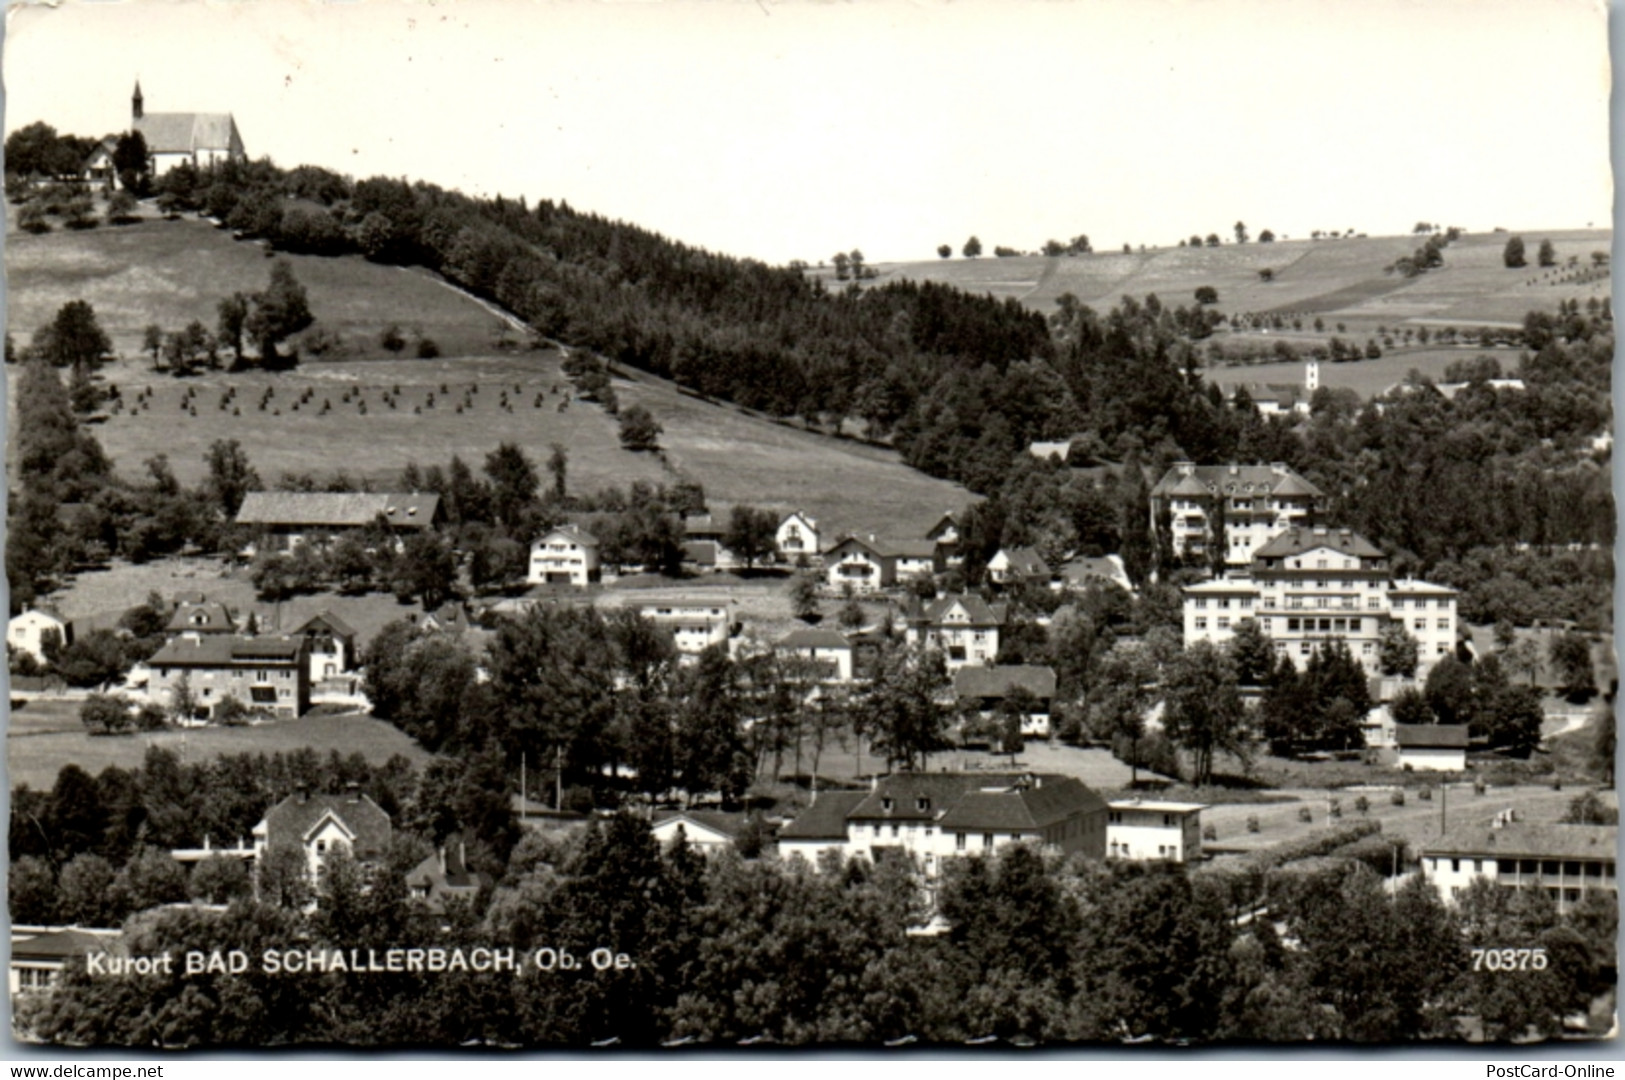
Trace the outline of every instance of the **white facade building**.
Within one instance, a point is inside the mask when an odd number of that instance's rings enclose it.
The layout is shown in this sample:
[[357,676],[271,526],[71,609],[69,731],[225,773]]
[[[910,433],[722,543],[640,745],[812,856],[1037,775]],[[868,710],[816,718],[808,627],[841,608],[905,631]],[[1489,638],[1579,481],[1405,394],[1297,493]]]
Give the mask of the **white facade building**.
[[1110,858],[1146,861],[1188,862],[1201,857],[1201,837],[1200,812],[1208,807],[1204,804],[1133,799],[1108,802],[1107,853]]
[[711,646],[727,642],[730,636],[731,622],[728,601],[707,598],[650,600],[639,603],[636,608],[645,619],[671,632],[676,649],[683,657],[694,657]]
[[804,557],[809,560],[816,559],[820,551],[819,533],[816,520],[801,511],[794,511],[783,518],[776,531],[775,546],[780,559],[793,565]]
[[1183,621],[1186,646],[1203,639],[1221,645],[1229,641],[1241,620],[1253,618],[1267,637],[1301,669],[1317,646],[1341,640],[1370,675],[1380,672],[1379,638],[1384,628],[1397,621],[1419,641],[1417,679],[1424,679],[1434,662],[1453,650],[1458,628],[1455,590],[1423,582],[1390,580],[1386,556],[1366,539],[1347,530],[1299,527],[1285,531],[1256,552],[1249,578],[1227,578],[1189,586],[1184,590]]
[[64,647],[71,643],[70,624],[54,614],[36,609],[29,609],[8,621],[7,644],[17,650],[28,654],[41,664],[48,662],[44,650],[44,642],[49,632],[54,632],[59,643]]
[[1616,865],[1618,825],[1538,825],[1513,823],[1491,828],[1477,827],[1455,830],[1422,846],[1419,863],[1423,874],[1447,904],[1452,902],[1479,877],[1506,889],[1545,889],[1562,913],[1595,890],[1617,896]]
[[599,542],[594,536],[572,523],[554,529],[531,544],[527,584],[560,584],[583,587],[600,580]]
[[1211,544],[1219,540],[1214,515],[1222,507],[1226,565],[1245,568],[1261,546],[1290,528],[1310,524],[1323,496],[1319,489],[1282,462],[1265,465],[1222,465],[1200,466],[1188,461],[1176,463],[1151,490],[1154,530],[1166,513],[1174,553],[1189,557],[1207,555]]

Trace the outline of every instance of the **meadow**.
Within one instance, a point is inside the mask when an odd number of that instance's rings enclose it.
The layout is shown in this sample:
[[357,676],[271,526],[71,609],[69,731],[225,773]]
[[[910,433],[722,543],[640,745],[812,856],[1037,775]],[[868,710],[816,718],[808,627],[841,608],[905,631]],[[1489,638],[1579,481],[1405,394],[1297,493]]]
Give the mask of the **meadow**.
[[308,747],[324,758],[335,749],[343,756],[358,752],[372,764],[381,764],[400,753],[420,769],[431,756],[395,727],[365,715],[308,715],[299,719],[252,726],[178,729],[113,736],[90,736],[78,718],[79,700],[42,698],[11,707],[7,733],[7,773],[10,786],[25,784],[36,789],[50,789],[61,766],[73,762],[94,777],[110,764],[127,769],[139,767],[149,747],[168,748],[186,762],[207,762],[222,754],[288,752]]
[[[1565,267],[1544,271],[1533,265],[1540,240],[1552,239],[1560,265],[1573,256],[1589,268],[1592,252],[1610,250],[1611,230],[1523,231],[1530,266],[1515,270],[1504,267],[1501,255],[1509,233],[1466,234],[1445,249],[1445,265],[1409,280],[1383,269],[1422,245],[1423,237],[1379,236],[1332,240],[1282,240],[1215,247],[1158,247],[1130,253],[1100,252],[1077,256],[959,257],[877,265],[879,283],[891,278],[936,281],[1019,301],[1037,311],[1051,312],[1058,297],[1067,292],[1102,312],[1126,295],[1141,299],[1154,292],[1166,306],[1191,305],[1197,286],[1215,287],[1221,313],[1303,312],[1343,323],[1363,339],[1381,325],[1517,326],[1530,309],[1554,310],[1560,300],[1608,297],[1610,280],[1565,281]],[[1266,283],[1259,274],[1267,268],[1274,276]]]
[[[217,301],[229,292],[262,289],[269,270],[264,250],[194,218],[42,235],[8,234],[9,326],[21,343],[70,299],[89,300],[121,358],[103,371],[128,405],[93,428],[121,475],[143,478],[145,460],[164,452],[182,483],[197,483],[205,473],[203,455],[215,439],[238,438],[267,484],[286,473],[347,474],[379,486],[394,484],[406,462],[443,463],[456,453],[476,466],[501,442],[515,442],[540,463],[558,442],[570,453],[570,486],[578,491],[687,478],[699,481],[722,511],[739,502],[805,509],[828,530],[923,532],[944,510],[961,508],[970,497],[964,488],[911,471],[888,449],[826,435],[683,394],[667,381],[630,371],[614,380],[621,406],[646,405],[665,428],[660,456],[621,449],[617,419],[594,404],[572,400],[556,347],[529,348],[504,315],[421,270],[376,265],[357,257],[286,256],[307,292],[318,327],[342,340],[340,355],[309,356],[291,373],[213,372],[181,380],[155,371],[140,350],[142,329],[153,322],[171,331],[196,318],[212,328]],[[425,360],[390,356],[378,343],[381,331],[391,325],[435,339],[445,355]],[[146,388],[152,393],[137,413],[129,407]],[[308,389],[313,398],[295,411],[293,401]],[[399,402],[393,410],[382,399],[386,390]],[[273,394],[263,411],[257,405],[268,388]],[[228,387],[236,397],[220,408]]]
[[[1369,398],[1401,382],[1414,370],[1437,382],[1442,381],[1446,370],[1451,363],[1485,355],[1497,357],[1504,371],[1515,372],[1519,361],[1516,350],[1459,347],[1402,349],[1385,352],[1379,359],[1338,363],[1322,362],[1319,368],[1321,384],[1328,387],[1353,389],[1364,398]],[[1263,383],[1302,384],[1305,376],[1304,361],[1228,366],[1205,369],[1204,377],[1227,391],[1240,384]],[[1247,340],[1255,340],[1256,336],[1248,335]]]

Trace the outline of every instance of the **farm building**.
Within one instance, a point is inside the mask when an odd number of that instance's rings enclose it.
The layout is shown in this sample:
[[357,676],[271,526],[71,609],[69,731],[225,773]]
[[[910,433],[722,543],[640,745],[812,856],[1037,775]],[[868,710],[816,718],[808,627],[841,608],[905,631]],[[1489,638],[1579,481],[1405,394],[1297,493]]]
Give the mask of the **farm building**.
[[260,492],[247,492],[235,520],[238,524],[253,528],[259,539],[244,553],[251,555],[261,550],[289,553],[305,543],[321,549],[345,534],[375,528],[394,537],[398,549],[406,536],[435,528],[440,522],[440,497],[435,494],[400,494],[345,492]]

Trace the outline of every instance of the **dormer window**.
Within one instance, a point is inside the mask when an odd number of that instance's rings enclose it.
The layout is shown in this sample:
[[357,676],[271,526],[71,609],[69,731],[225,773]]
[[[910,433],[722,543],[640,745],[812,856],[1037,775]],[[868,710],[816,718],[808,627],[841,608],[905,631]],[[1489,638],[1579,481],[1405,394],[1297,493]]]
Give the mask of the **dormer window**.
[[893,799],[886,797],[882,799],[882,810],[889,813],[893,808]]
[[929,799],[925,797],[919,797],[916,801],[916,811],[925,812],[929,811],[930,805]]

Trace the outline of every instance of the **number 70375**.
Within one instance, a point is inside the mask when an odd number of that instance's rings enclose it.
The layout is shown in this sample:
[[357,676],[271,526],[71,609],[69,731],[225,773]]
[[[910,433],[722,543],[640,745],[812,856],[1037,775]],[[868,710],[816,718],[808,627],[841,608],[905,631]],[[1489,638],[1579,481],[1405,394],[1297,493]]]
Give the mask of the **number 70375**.
[[1545,947],[1521,948],[1488,948],[1478,947],[1471,950],[1474,971],[1500,971],[1543,970],[1549,965]]

